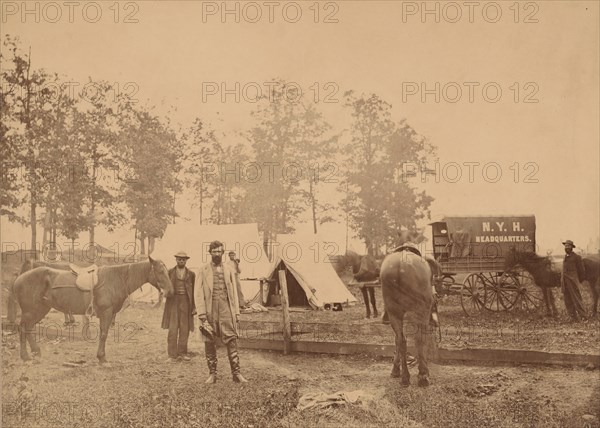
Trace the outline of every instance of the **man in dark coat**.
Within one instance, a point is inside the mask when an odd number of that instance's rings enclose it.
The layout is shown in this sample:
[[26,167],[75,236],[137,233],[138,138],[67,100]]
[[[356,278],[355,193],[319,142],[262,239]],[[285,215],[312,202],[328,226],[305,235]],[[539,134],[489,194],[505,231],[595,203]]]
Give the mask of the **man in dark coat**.
[[563,244],[565,247],[565,256],[563,264],[563,269],[561,283],[566,308],[572,319],[578,321],[580,316],[584,317],[585,315],[582,298],[579,288],[579,284],[585,278],[585,270],[581,256],[572,251],[575,247],[572,240],[566,240]]
[[189,257],[185,252],[181,251],[175,255],[177,266],[169,270],[169,276],[174,288],[174,294],[170,297],[166,298],[162,322],[162,329],[168,329],[168,335],[167,340],[169,361],[173,362],[179,360],[190,361],[187,348],[189,333],[194,330],[193,316],[195,315],[194,293],[195,273],[191,271],[185,266]]

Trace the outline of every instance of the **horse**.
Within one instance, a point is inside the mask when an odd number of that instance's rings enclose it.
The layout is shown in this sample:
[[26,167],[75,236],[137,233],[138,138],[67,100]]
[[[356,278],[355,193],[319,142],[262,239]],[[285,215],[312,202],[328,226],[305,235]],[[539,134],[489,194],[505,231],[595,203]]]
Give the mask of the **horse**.
[[407,312],[413,312],[417,326],[415,342],[417,350],[418,373],[418,386],[429,386],[429,373],[425,351],[425,338],[428,333],[428,326],[434,304],[434,298],[431,280],[432,274],[429,262],[417,254],[409,251],[392,252],[385,257],[381,266],[380,275],[385,309],[395,334],[395,341],[396,347],[391,375],[395,378],[402,376],[402,384],[406,386],[410,385],[410,376],[407,363],[407,341],[403,330],[404,324],[404,317]]
[[[520,266],[532,275],[535,283],[542,291],[546,308],[546,312],[548,316],[556,316],[558,312],[555,305],[552,288],[557,288],[561,286],[561,272],[562,266],[557,266],[553,268],[552,260],[548,257],[540,256],[533,252],[529,251],[520,251],[515,249],[511,249],[505,258],[505,270],[510,270],[517,266]],[[600,257],[597,255],[587,255],[582,257],[583,264],[585,269],[585,276],[582,281],[587,281],[591,289],[593,301],[592,308],[593,316],[597,316],[597,309],[600,292]]]
[[582,259],[585,271],[584,281],[587,281],[592,293],[593,302],[592,305],[592,315],[597,318],[598,312],[598,303],[600,296],[600,254],[592,254],[581,257]]
[[[374,257],[369,255],[362,256],[352,251],[348,250],[344,256],[345,264],[351,266],[354,279],[360,282],[376,281],[379,277],[379,267]],[[366,318],[371,318],[371,312],[369,302],[370,302],[373,308],[373,315],[375,319],[379,316],[378,311],[376,306],[375,291],[373,287],[367,287],[363,285],[358,288],[360,288],[366,308]]]
[[[66,262],[52,262],[38,261],[30,259],[24,261],[17,276],[22,274],[37,267],[42,267],[42,266],[60,270],[70,270],[70,264]],[[14,324],[16,320],[17,310],[17,303],[14,297],[14,293],[9,292],[8,305],[8,321]],[[66,311],[64,314],[65,321],[64,322],[64,326],[75,324],[75,320],[72,314]],[[88,325],[89,321],[84,315],[84,324]],[[113,325],[114,323],[114,316],[113,318]]]
[[168,296],[173,295],[173,286],[169,278],[167,268],[163,262],[149,257],[148,260],[136,263],[99,267],[97,273],[98,280],[92,291],[82,291],[74,286],[53,288],[53,286],[60,286],[66,272],[47,267],[38,267],[24,273],[17,278],[13,286],[13,291],[22,311],[20,330],[20,355],[23,360],[30,360],[25,342],[29,342],[33,355],[40,356],[41,350],[34,337],[34,326],[53,308],[60,311],[83,315],[92,306],[100,321],[100,334],[97,355],[100,364],[106,363],[105,345],[112,316],[120,311],[126,298],[147,281]]

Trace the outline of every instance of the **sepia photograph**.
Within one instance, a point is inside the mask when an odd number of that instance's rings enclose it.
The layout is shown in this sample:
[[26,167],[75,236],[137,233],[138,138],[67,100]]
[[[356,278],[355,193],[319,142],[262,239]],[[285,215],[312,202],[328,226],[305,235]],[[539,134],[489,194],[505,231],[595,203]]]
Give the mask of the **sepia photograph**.
[[203,1],[199,0],[0,1],[0,286],[2,326],[1,426],[13,428],[147,427],[535,427],[600,428],[600,2],[593,0],[404,1],[390,0]]

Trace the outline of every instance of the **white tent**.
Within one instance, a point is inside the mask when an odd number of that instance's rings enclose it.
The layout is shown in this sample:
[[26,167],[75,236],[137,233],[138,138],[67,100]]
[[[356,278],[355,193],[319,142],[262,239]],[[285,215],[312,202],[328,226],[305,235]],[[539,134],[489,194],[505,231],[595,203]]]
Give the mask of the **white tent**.
[[298,306],[309,305],[313,308],[322,308],[327,304],[356,304],[356,299],[341,280],[333,268],[329,260],[332,250],[327,241],[321,239],[316,235],[278,235],[277,239],[279,243],[268,277],[271,281],[270,290],[271,294],[276,291],[278,285],[278,270],[286,269],[286,277],[290,306]]
[[186,251],[190,257],[187,266],[198,275],[201,267],[210,261],[208,249],[210,242],[217,240],[223,243],[225,248],[224,260],[228,259],[227,251],[235,251],[238,259],[240,259],[240,276],[242,291],[246,300],[250,300],[259,293],[260,287],[259,279],[266,277],[269,273],[270,263],[263,249],[263,243],[259,236],[257,224],[253,223],[243,224],[217,225],[201,225],[191,222],[168,225],[163,237],[156,241],[153,256],[160,258],[170,267],[175,266],[174,255],[180,251]]
[[129,297],[130,302],[139,303],[150,305],[154,305],[158,303],[159,299],[159,293],[157,289],[149,283],[146,283],[132,293]]

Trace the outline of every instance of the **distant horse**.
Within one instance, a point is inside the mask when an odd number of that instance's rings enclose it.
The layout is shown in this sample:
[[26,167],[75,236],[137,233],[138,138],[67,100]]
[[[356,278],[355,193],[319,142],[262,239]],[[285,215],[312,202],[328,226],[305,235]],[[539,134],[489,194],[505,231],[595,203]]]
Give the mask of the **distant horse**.
[[[363,282],[376,281],[379,277],[379,267],[374,257],[369,255],[360,255],[352,251],[348,250],[344,256],[345,264],[351,266],[353,275],[356,281]],[[373,314],[374,318],[377,318],[379,314],[376,306],[375,291],[373,287],[368,287],[361,284],[359,287],[362,293],[364,302],[366,307],[366,318],[370,318],[371,314],[369,303],[370,300],[373,309]]]
[[595,318],[598,313],[598,303],[600,296],[600,254],[590,254],[582,257],[585,273],[584,281],[587,281],[591,290],[593,299],[592,308],[592,314]]
[[[510,270],[517,266],[520,266],[532,275],[535,283],[542,290],[548,316],[554,316],[558,313],[555,305],[554,298],[551,288],[556,288],[561,286],[561,274],[562,266],[553,266],[550,257],[539,256],[533,252],[529,251],[522,251],[511,249],[505,258],[505,270]],[[582,257],[585,270],[585,276],[582,281],[587,281],[591,289],[593,301],[592,308],[593,315],[597,316],[597,309],[600,292],[600,257],[597,255],[588,255]]]
[[407,363],[407,343],[403,329],[404,317],[407,312],[413,312],[417,326],[415,341],[417,351],[418,373],[418,386],[429,386],[429,371],[424,350],[425,346],[425,339],[428,333],[428,326],[434,303],[434,299],[431,280],[432,274],[429,262],[417,254],[409,251],[401,251],[392,253],[386,256],[381,266],[380,277],[382,288],[385,309],[395,334],[395,340],[396,348],[393,362],[392,377],[402,377],[402,385],[410,385],[410,376]]
[[[41,350],[34,337],[34,325],[43,319],[52,307],[60,311],[83,315],[91,304],[93,295],[93,308],[100,320],[100,335],[97,356],[100,363],[106,363],[105,345],[112,317],[121,309],[126,298],[147,281],[170,297],[173,293],[173,287],[169,278],[167,269],[163,262],[149,257],[148,261],[121,265],[98,267],[98,281],[92,292],[80,290],[74,286],[60,287],[64,283],[70,283],[69,273],[47,267],[39,267],[24,273],[17,278],[13,287],[13,291],[22,311],[20,330],[20,355],[23,360],[30,360],[25,342],[28,341],[33,354],[41,355]],[[45,300],[43,296],[50,296],[50,301]]]

